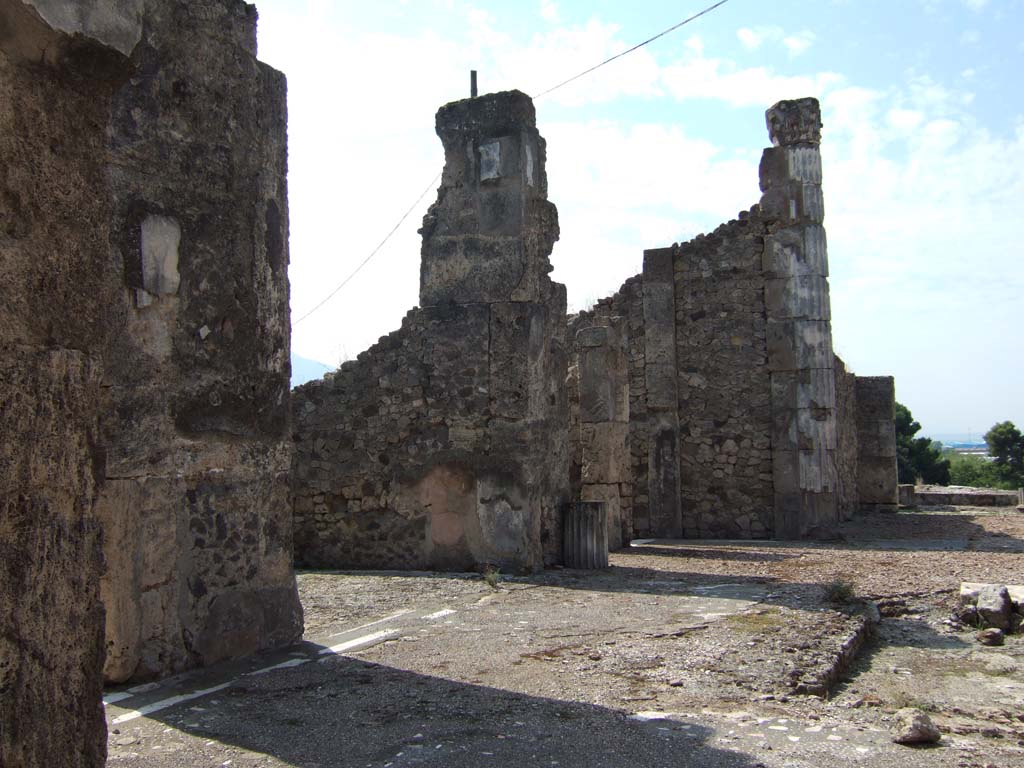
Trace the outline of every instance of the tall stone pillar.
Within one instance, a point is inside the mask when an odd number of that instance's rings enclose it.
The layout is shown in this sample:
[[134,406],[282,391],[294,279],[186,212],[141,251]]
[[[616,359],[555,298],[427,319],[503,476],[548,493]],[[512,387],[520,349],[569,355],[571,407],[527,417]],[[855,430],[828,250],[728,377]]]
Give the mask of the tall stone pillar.
[[[533,569],[560,558],[559,508],[568,500],[568,403],[565,385],[567,362],[564,286],[551,282],[549,256],[559,233],[556,207],[547,200],[546,145],[536,128],[535,110],[529,97],[515,90],[450,103],[437,111],[436,128],[445,150],[445,165],[438,197],[423,221],[420,302],[422,310],[438,322],[436,333],[450,338],[447,348],[453,352],[473,338],[480,338],[486,358],[487,378],[474,386],[486,396],[473,411],[445,416],[462,420],[460,430],[472,436],[460,446],[471,450],[472,460],[458,462],[475,497],[467,518],[452,522],[452,542],[465,541],[476,564],[489,562],[513,569]],[[460,556],[461,544],[436,553],[439,558]]]
[[895,427],[895,389],[893,377],[856,377],[856,426],[858,451],[857,464],[857,489],[861,508],[878,509],[885,511],[897,511],[899,493]]
[[643,308],[645,332],[645,367],[649,438],[648,469],[648,500],[651,535],[664,538],[681,538],[683,534],[680,477],[679,430],[676,346],[675,287],[672,249],[645,250],[643,269]]
[[765,150],[760,165],[761,207],[768,229],[764,247],[766,330],[771,387],[775,537],[784,539],[827,534],[838,524],[835,454],[836,436],[834,362],[831,334],[827,255],[821,182],[820,133],[820,106],[815,98],[779,102],[765,113],[773,147]]
[[[286,85],[284,76],[256,59],[256,10],[242,1],[194,0],[153,3],[138,1],[138,10],[134,38],[129,46],[131,74],[118,83],[107,118],[104,185],[111,195],[109,264],[120,284],[117,299],[106,307],[117,328],[104,352],[104,382],[111,404],[105,415],[106,475],[98,506],[107,567],[100,589],[106,612],[107,678],[112,681],[141,680],[289,644],[302,635],[302,615],[293,574],[288,479],[291,451],[289,416],[288,211],[286,180]],[[107,20],[110,14],[84,12],[90,4],[61,1],[62,17]]]
[[620,321],[616,317],[611,325],[585,328],[576,333],[576,346],[579,352],[578,375],[579,380],[581,465],[580,501],[604,502],[607,512],[607,540],[610,551],[621,548],[630,538],[631,521],[623,520],[622,486],[630,480],[628,363]]

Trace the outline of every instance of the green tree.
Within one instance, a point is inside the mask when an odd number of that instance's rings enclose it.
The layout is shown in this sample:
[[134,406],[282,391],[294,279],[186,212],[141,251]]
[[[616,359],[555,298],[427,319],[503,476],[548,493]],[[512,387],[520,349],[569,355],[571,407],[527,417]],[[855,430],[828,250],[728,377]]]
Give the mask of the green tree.
[[915,483],[918,478],[928,484],[948,485],[950,481],[950,461],[942,455],[941,443],[935,443],[927,437],[914,437],[921,429],[921,424],[914,420],[911,411],[905,406],[897,402],[895,406],[895,420],[899,483]]
[[988,448],[989,455],[993,457],[993,462],[997,468],[1000,479],[1011,487],[1019,487],[1024,485],[1024,437],[1016,426],[1011,421],[1004,421],[996,424],[985,434],[984,438]]
[[950,466],[951,484],[962,486],[984,488],[996,488],[1004,485],[1000,476],[999,469],[994,462],[980,455],[956,453],[949,454]]

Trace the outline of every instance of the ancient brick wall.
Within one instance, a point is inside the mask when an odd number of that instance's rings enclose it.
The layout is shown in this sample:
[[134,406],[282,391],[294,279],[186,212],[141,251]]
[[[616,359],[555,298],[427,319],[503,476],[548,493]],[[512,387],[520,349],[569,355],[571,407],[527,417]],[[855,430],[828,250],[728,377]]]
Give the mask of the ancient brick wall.
[[129,71],[124,57],[87,38],[74,39],[52,29],[22,2],[0,1],[0,271],[0,575],[0,765],[25,767],[102,766],[107,750],[102,706],[103,612],[98,590],[102,559],[95,499],[105,471],[98,423],[102,400],[102,354],[112,329],[105,313],[118,288],[108,269],[110,199],[103,186],[106,127],[113,91]]
[[409,313],[401,328],[324,380],[299,387],[293,394],[295,453],[293,476],[297,563],[315,566],[466,569],[490,564],[513,570],[533,569],[560,558],[559,508],[569,497],[567,361],[564,288],[548,279],[550,251],[558,233],[556,209],[546,200],[545,143],[536,130],[532,102],[520,92],[507,92],[449,104],[438,112],[437,129],[447,155],[438,198],[423,221],[420,308]]
[[255,60],[255,8],[239,0],[148,4],[144,28],[131,52],[132,76],[115,92],[110,120],[110,184],[113,194],[112,259],[123,286],[113,310],[124,327],[107,354],[107,383],[115,406],[105,423],[105,441],[110,446],[105,489],[100,503],[109,569],[102,585],[107,612],[107,673],[109,680],[144,679],[292,642],[302,635],[302,619],[291,567],[291,519],[289,498],[289,342],[285,83],[283,75]]
[[771,405],[767,353],[762,259],[765,228],[758,207],[732,221],[675,249],[677,347],[684,533],[689,538],[759,538],[772,534]]

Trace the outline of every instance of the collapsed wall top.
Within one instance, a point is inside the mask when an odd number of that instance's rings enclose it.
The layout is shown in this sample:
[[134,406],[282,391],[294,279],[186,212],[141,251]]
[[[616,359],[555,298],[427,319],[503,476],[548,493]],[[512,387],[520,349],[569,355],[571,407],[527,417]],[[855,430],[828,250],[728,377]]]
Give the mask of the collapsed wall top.
[[552,268],[548,258],[558,235],[557,210],[547,199],[545,164],[546,146],[536,127],[535,111],[530,97],[519,91],[507,91],[443,105],[436,115],[436,130],[445,148],[445,167],[437,199],[424,218],[421,270],[420,305],[425,307],[448,303],[489,303],[499,301],[542,301],[552,287],[547,276]]

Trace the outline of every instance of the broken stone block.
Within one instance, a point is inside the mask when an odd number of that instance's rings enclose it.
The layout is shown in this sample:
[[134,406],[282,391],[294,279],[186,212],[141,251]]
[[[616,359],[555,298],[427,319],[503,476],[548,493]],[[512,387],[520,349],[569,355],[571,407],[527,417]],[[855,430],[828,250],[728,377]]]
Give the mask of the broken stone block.
[[929,716],[920,710],[912,708],[905,708],[898,711],[895,716],[895,733],[892,740],[896,743],[906,745],[936,743],[941,739],[941,733],[931,720]]
[[1009,629],[1010,624],[1011,604],[1009,593],[1006,587],[1001,585],[984,585],[979,592],[976,605],[979,620],[986,626],[1005,630]]

